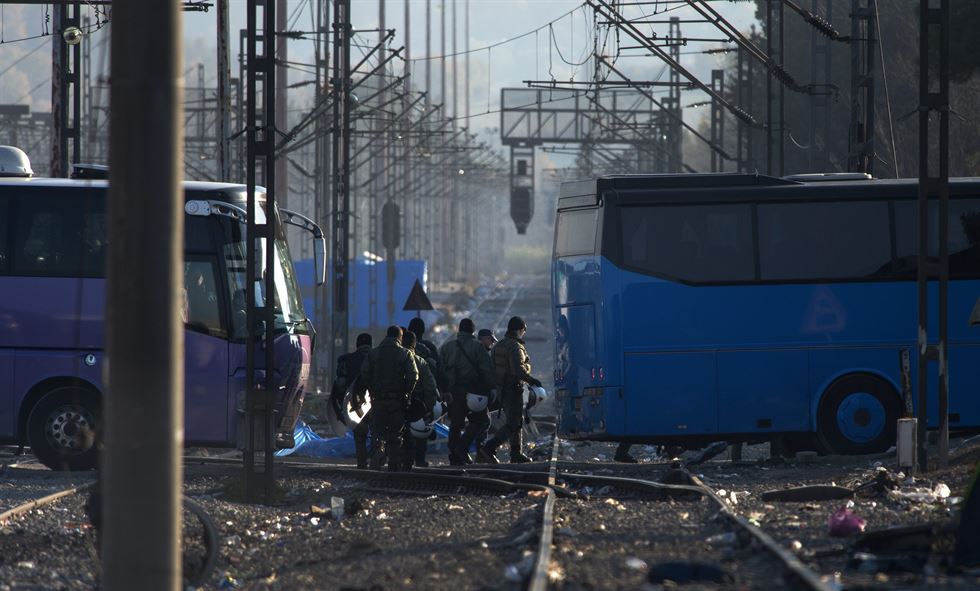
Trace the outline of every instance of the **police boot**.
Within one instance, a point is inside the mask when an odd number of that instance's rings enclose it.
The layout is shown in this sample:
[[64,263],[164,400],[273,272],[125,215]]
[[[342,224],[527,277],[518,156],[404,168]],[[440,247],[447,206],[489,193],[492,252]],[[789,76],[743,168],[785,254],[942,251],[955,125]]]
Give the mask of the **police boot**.
[[473,464],[473,460],[468,451],[472,442],[470,438],[464,435],[461,438],[455,450],[455,454],[458,460],[464,465],[468,465]]
[[368,466],[368,455],[366,439],[355,438],[354,441],[357,466],[358,469],[366,469]]
[[384,445],[378,444],[372,451],[370,461],[370,469],[379,471],[386,461],[386,451]]
[[532,461],[530,457],[522,453],[523,439],[523,434],[520,429],[510,436],[510,463],[527,463]]
[[477,451],[476,462],[480,463],[495,464],[499,464],[499,462],[495,455],[500,443],[495,436],[489,440],[484,445],[479,447]]
[[425,458],[427,453],[428,441],[423,439],[416,442],[414,453],[414,465],[417,467],[428,467],[429,465]]
[[449,462],[451,466],[461,466],[466,464],[458,455],[456,450],[459,446],[461,435],[460,431],[451,427],[450,428],[447,445],[449,450]]

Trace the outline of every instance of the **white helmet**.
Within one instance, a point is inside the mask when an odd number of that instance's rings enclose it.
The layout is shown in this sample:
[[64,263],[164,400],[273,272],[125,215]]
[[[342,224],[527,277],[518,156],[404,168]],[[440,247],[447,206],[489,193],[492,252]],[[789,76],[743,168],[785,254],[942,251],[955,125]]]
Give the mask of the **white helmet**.
[[441,401],[437,401],[434,405],[432,409],[432,420],[433,422],[445,415],[447,411],[445,403]]
[[412,436],[418,439],[427,439],[431,433],[433,428],[431,423],[426,423],[424,419],[419,419],[409,423],[408,428]]
[[543,402],[547,397],[547,393],[543,387],[539,386],[528,386],[527,394],[526,398],[527,398],[526,404],[528,408],[532,407],[539,403]]
[[466,397],[467,406],[470,411],[477,412],[483,411],[487,408],[489,401],[489,396],[472,393],[468,393]]
[[28,156],[21,150],[13,146],[0,146],[0,177],[29,177],[33,176],[33,172]]
[[364,402],[359,407],[354,404],[352,391],[348,391],[345,395],[342,407],[344,416],[342,417],[349,427],[357,426],[365,417],[371,408],[371,399],[370,392],[366,391],[364,397]]

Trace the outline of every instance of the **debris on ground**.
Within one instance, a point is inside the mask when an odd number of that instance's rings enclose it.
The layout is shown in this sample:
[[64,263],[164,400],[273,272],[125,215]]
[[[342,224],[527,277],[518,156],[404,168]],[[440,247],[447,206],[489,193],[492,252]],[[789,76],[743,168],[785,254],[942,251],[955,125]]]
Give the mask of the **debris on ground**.
[[695,456],[684,463],[688,466],[694,466],[699,465],[725,452],[728,448],[728,443],[723,441],[718,441],[712,443],[703,449]]
[[866,526],[866,521],[847,508],[843,507],[831,514],[828,523],[828,534],[832,537],[849,537],[857,534],[863,532]]
[[947,485],[943,483],[938,483],[933,488],[921,487],[915,487],[908,489],[896,489],[888,491],[888,497],[893,500],[915,503],[933,504],[939,502],[943,502],[950,497],[951,491]]

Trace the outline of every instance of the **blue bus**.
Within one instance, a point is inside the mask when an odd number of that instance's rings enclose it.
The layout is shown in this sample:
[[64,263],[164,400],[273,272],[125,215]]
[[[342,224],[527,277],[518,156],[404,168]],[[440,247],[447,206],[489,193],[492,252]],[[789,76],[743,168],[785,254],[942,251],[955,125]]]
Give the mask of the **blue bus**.
[[[561,185],[552,264],[553,313],[556,330],[556,388],[562,437],[693,446],[716,440],[755,442],[780,441],[790,450],[816,447],[828,453],[862,454],[882,451],[895,443],[896,419],[904,414],[900,360],[902,349],[915,356],[917,329],[917,183],[912,180],[873,180],[862,175],[802,175],[784,178],[739,174],[609,176]],[[966,431],[980,427],[980,328],[969,325],[980,295],[980,179],[953,179],[950,183],[949,428]],[[938,260],[938,204],[932,203],[930,262]],[[929,385],[928,426],[938,427],[936,379]],[[929,336],[938,335],[933,306]],[[929,293],[934,305],[938,289],[932,281]],[[913,362],[911,385],[918,380]]]

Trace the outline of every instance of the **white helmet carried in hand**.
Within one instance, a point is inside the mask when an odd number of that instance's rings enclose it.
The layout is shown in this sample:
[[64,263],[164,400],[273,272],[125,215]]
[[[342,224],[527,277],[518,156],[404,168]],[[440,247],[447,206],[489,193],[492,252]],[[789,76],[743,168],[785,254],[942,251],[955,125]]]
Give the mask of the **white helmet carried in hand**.
[[369,391],[365,391],[364,402],[359,406],[354,403],[352,391],[348,391],[345,395],[342,407],[344,416],[342,417],[348,426],[352,428],[360,423],[371,409],[371,397]]
[[408,426],[410,434],[417,439],[424,439],[428,438],[433,429],[432,423],[426,423],[425,419],[418,419],[418,420],[410,422]]
[[526,404],[529,409],[539,403],[543,402],[547,397],[547,393],[542,386],[528,386],[527,393],[527,400]]
[[472,393],[468,393],[466,397],[467,406],[470,411],[477,412],[483,411],[487,408],[489,401],[489,396]]
[[436,421],[446,414],[447,410],[447,407],[445,403],[441,401],[437,401],[432,409],[432,422]]

